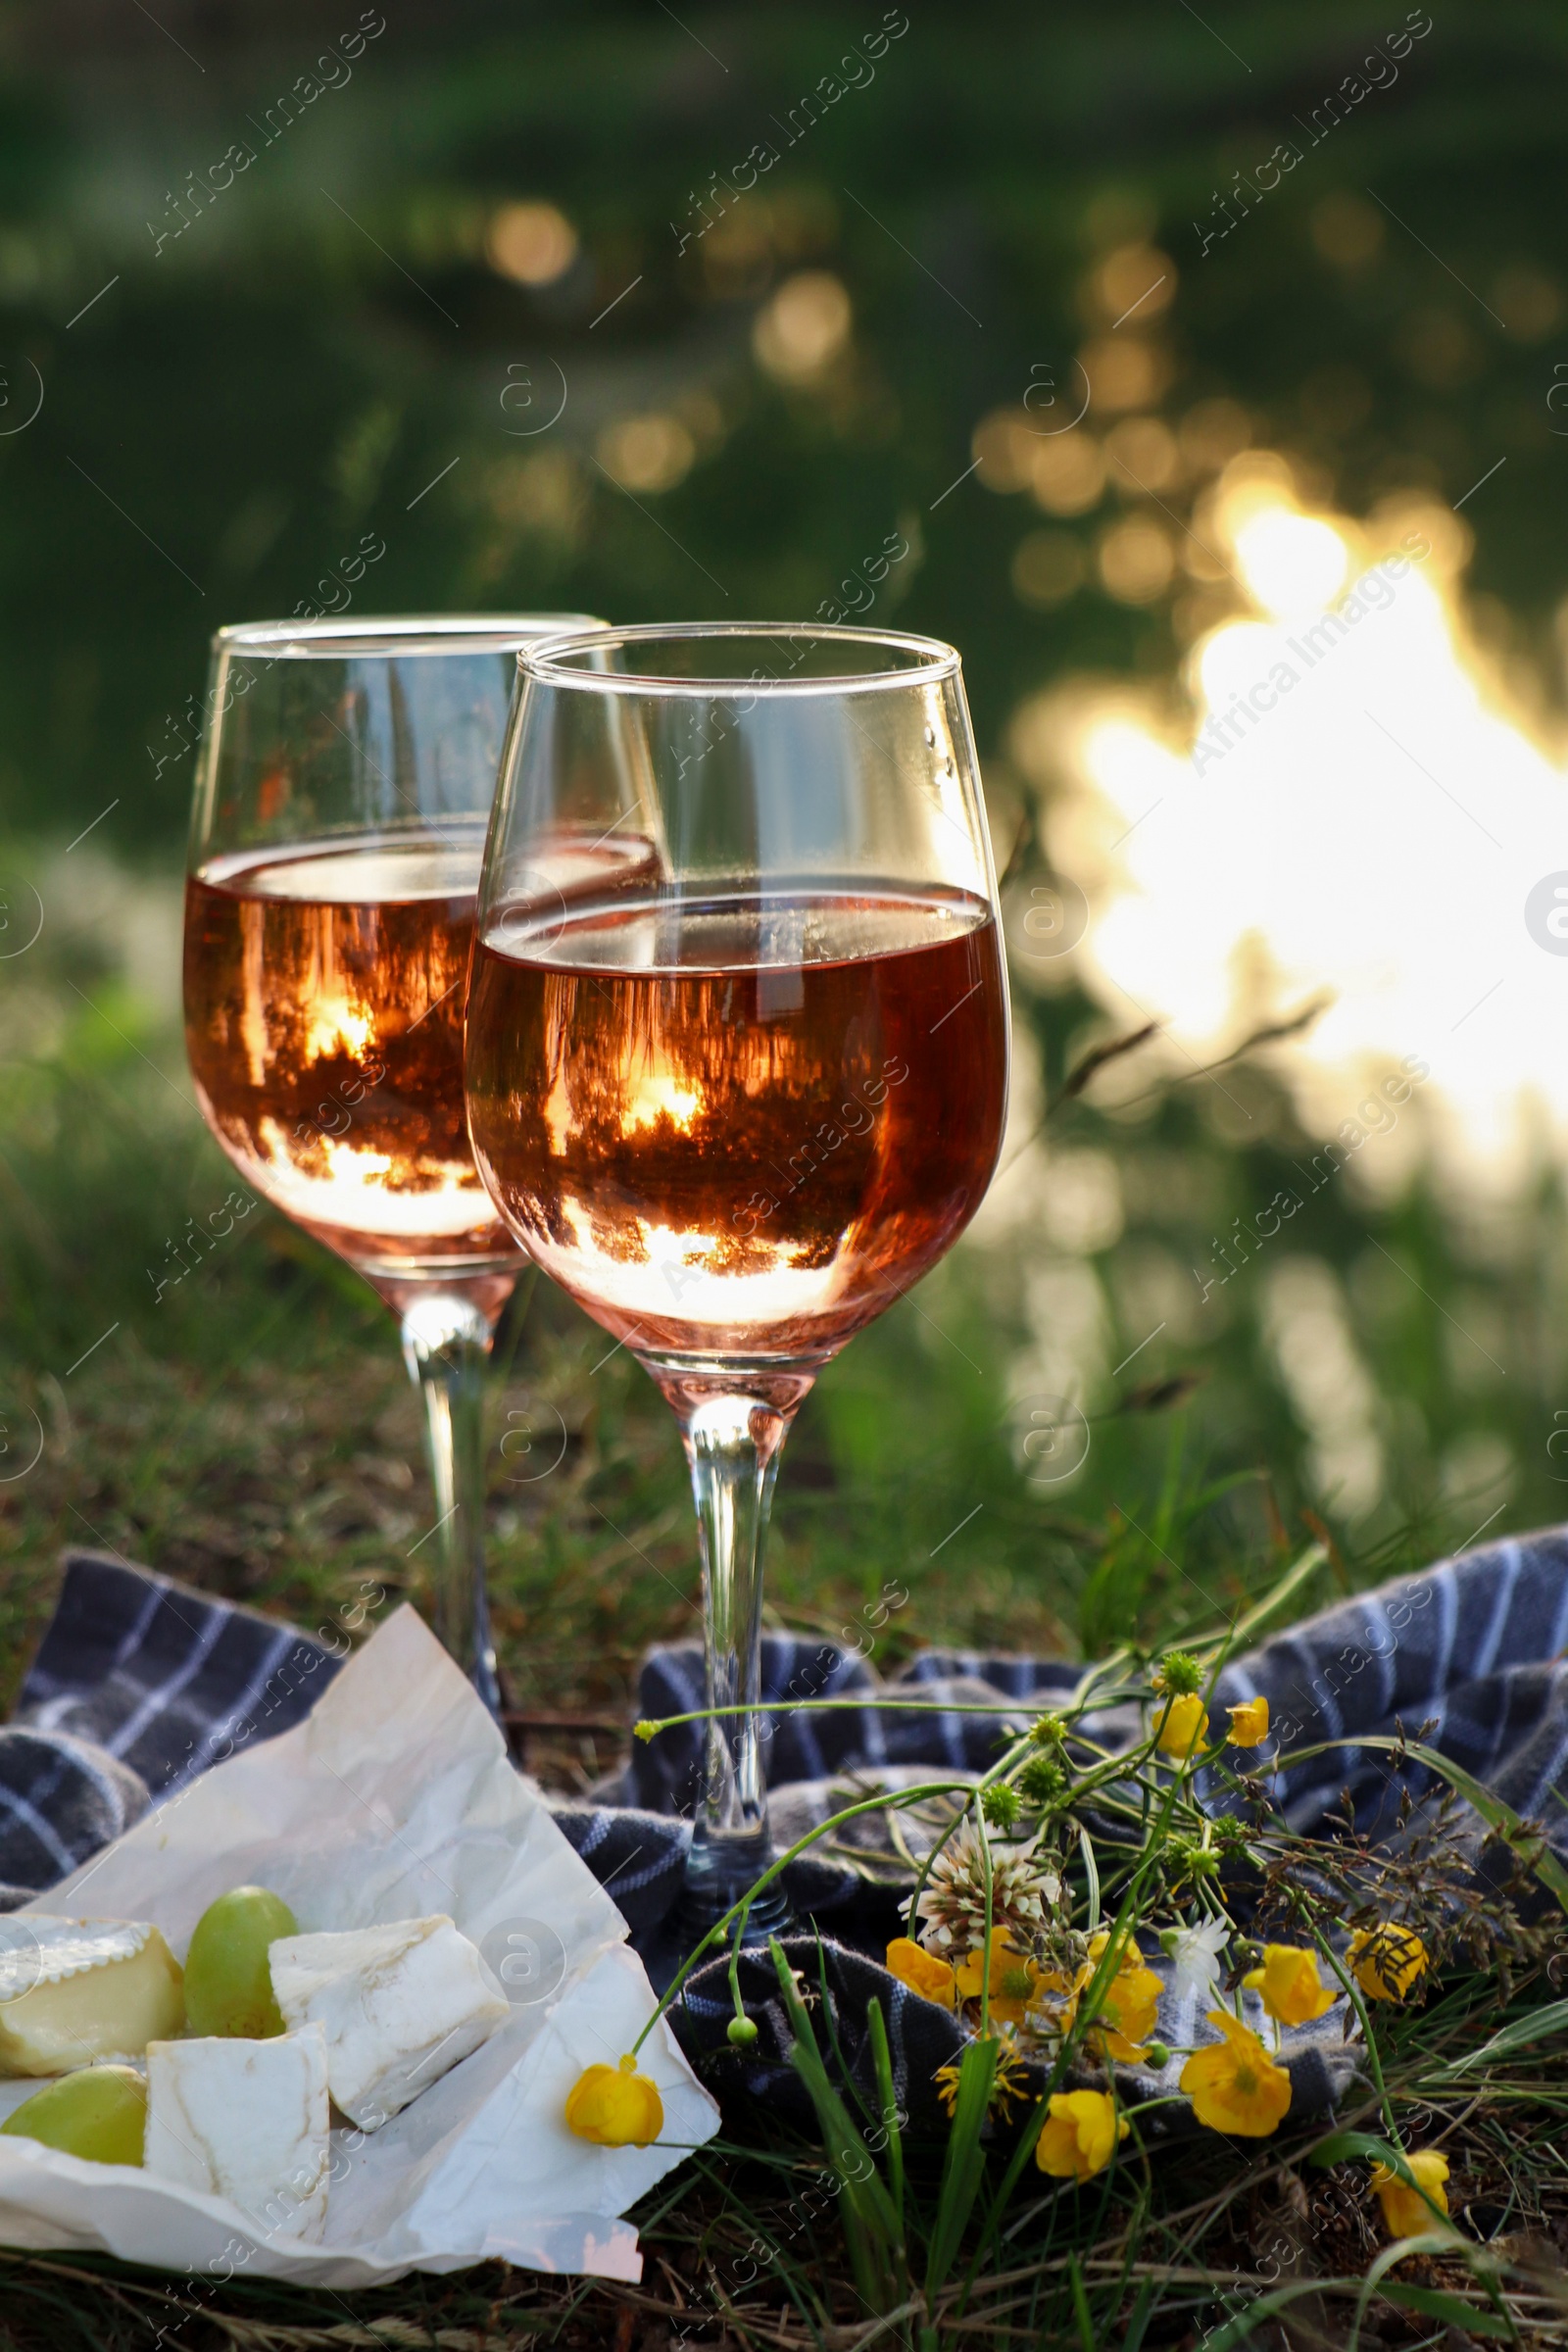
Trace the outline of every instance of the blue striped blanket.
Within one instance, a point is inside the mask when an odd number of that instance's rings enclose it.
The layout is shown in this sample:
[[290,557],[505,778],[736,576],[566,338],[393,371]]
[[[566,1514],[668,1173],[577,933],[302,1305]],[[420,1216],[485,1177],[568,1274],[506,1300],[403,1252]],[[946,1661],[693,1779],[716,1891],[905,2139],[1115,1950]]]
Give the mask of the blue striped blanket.
[[[1393,1852],[1409,1843],[1438,1793],[1432,1771],[1368,1740],[1418,1734],[1568,1853],[1568,1532],[1550,1530],[1487,1545],[1325,1609],[1225,1665],[1213,1697],[1217,1707],[1266,1695],[1277,1752],[1346,1742],[1275,1775],[1274,1792],[1291,1827],[1306,1835],[1335,1835],[1348,1788],[1357,1833]],[[269,1738],[300,1721],[337,1665],[344,1643],[267,1619],[102,1554],[68,1553],[60,1601],[0,1741],[0,1909],[14,1908],[55,1883],[234,1743]],[[852,1647],[780,1635],[763,1643],[764,1741],[775,1834],[790,1843],[861,1792],[904,1789],[934,1771],[978,1777],[997,1750],[999,1702],[1018,1701],[1019,1717],[1075,1690],[1085,1670],[1062,1660],[928,1650],[887,1682]],[[851,2071],[869,2060],[855,2030],[871,1992],[883,1999],[912,2115],[933,2111],[929,2076],[958,2048],[956,2021],[894,1983],[879,1961],[909,1888],[906,1840],[875,1814],[857,1823],[853,1849],[825,1842],[791,1868],[790,1894],[819,1935],[790,1944],[797,1966],[825,1971]],[[558,1805],[560,1827],[617,1900],[640,1946],[656,1945],[679,1886],[699,1761],[700,1728],[687,1725],[634,1746],[627,1766],[589,1802]],[[738,2089],[779,2097],[789,2035],[762,1964],[746,1960],[742,1976],[763,2034],[744,2060],[722,2046],[732,2006],[721,1964],[692,1982],[684,2029]],[[1336,2104],[1356,2067],[1337,2015],[1294,2036],[1287,2052],[1300,2113]],[[641,1713],[656,1719],[703,1705],[701,1652],[676,1645],[652,1651],[642,1671]],[[922,1700],[922,1712],[884,1706],[803,1714],[793,1701],[858,1697]],[[1461,1804],[1449,1840],[1483,1869],[1486,1823]],[[1136,1710],[1088,1716],[1085,1732],[1109,1746],[1137,1733]],[[1195,2039],[1195,2018],[1162,2005],[1159,2031],[1171,2043]],[[1171,2085],[1149,2076],[1145,2096]]]

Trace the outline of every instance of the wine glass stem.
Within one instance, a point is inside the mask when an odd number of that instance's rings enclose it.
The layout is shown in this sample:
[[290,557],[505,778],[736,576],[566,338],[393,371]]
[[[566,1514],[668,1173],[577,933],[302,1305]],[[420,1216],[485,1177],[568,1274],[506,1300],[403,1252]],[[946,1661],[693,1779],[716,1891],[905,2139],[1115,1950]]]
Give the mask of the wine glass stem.
[[416,1297],[402,1316],[402,1341],[405,1362],[424,1404],[427,1447],[437,1520],[422,1543],[435,1554],[431,1567],[435,1630],[446,1648],[466,1673],[493,1715],[500,1717],[501,1699],[489,1624],[483,1550],[485,1486],[482,1418],[483,1379],[491,1348],[492,1327],[488,1317],[468,1299],[446,1293]]
[[[774,1483],[788,1419],[767,1404],[745,1395],[716,1395],[695,1403],[682,1416],[682,1432],[692,1475],[703,1564],[707,1703],[711,1707],[757,1708],[760,1699],[763,1552]],[[697,1809],[682,1910],[691,1925],[711,1925],[749,1886],[771,1859],[759,1719],[751,1712],[709,1720],[703,1782]],[[754,1934],[778,1927],[788,1912],[777,1882],[748,1926]]]

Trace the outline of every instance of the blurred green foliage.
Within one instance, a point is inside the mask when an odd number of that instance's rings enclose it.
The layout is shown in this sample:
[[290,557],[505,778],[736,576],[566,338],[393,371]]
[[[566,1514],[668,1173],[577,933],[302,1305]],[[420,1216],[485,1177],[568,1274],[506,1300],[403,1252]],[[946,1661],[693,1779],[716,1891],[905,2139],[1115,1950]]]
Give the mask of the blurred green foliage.
[[[0,428],[44,390],[36,420],[0,437],[0,785],[9,940],[44,916],[38,945],[0,962],[0,1348],[9,1446],[39,1420],[45,1460],[0,1495],[12,1671],[58,1542],[90,1540],[299,1609],[375,1561],[394,1590],[425,1504],[393,1471],[416,1444],[389,1328],[366,1293],[268,1212],[154,1311],[148,1268],[229,1182],[194,1112],[171,1010],[180,848],[208,633],[220,622],[318,606],[363,531],[387,546],[350,610],[574,608],[617,617],[814,614],[896,530],[910,544],[864,616],[951,638],[962,648],[1002,858],[1034,802],[1007,760],[1007,723],[1023,696],[1077,671],[1174,678],[1201,582],[1127,602],[1102,586],[1098,553],[1125,493],[1056,521],[1076,584],[1026,600],[1019,549],[1043,518],[971,468],[976,427],[1108,326],[1088,290],[1108,255],[1147,247],[1170,267],[1148,411],[1173,426],[1217,398],[1351,514],[1410,486],[1457,499],[1492,466],[1470,580],[1492,635],[1553,689],[1565,462],[1547,401],[1568,334],[1559,221],[1568,185],[1568,19],[1528,6],[1444,6],[1399,68],[1206,254],[1219,198],[1404,20],[1394,7],[1179,9],[913,11],[864,78],[790,140],[802,96],[872,45],[879,10],[730,11],[679,21],[658,6],[402,11],[270,142],[266,111],[357,21],[343,9],[164,9],[158,22],[12,12],[0,107]],[[1066,1102],[1052,1146],[1106,1155],[1123,1202],[1118,1229],[1054,1254],[1099,1286],[1118,1374],[1082,1403],[1091,1446],[1074,1482],[1017,1396],[1047,1243],[969,1245],[833,1366],[802,1415],[782,1480],[774,1591],[781,1612],[834,1632],[894,1574],[917,1595],[888,1638],[1097,1643],[1226,1606],[1301,1542],[1303,1510],[1326,1511],[1351,1576],[1556,1513],[1568,1255],[1555,1186],[1500,1221],[1421,1185],[1381,1205],[1341,1178],[1313,1195],[1277,1249],[1313,1262],[1372,1389],[1386,1501],[1352,1527],[1337,1511],[1250,1270],[1198,1322],[1158,1304],[1213,1271],[1213,1243],[1269,1200],[1312,1151],[1270,1065],[1230,1073],[1246,1122],[1201,1079],[1171,1087],[1138,1119]],[[502,1627],[519,1690],[619,1696],[641,1640],[686,1623],[693,1561],[674,1434],[641,1376],[541,1284],[508,1328],[497,1438],[548,1401],[572,1438],[560,1473],[520,1485],[494,1454]],[[1017,992],[1016,1019],[1052,1095],[1105,1020],[1078,992]],[[850,329],[815,372],[778,365],[780,295],[807,280],[806,329],[824,323],[822,278],[848,294]],[[577,240],[568,268],[533,288],[503,266],[544,232],[506,208],[551,205]],[[779,161],[738,199],[735,169],[762,141]],[[212,167],[239,140],[255,160],[221,189]]]

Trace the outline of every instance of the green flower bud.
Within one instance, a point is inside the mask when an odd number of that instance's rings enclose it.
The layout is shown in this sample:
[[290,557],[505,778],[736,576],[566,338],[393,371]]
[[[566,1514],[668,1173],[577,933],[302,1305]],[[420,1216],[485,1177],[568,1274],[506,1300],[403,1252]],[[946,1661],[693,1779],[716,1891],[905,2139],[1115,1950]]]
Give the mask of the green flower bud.
[[1067,1779],[1061,1766],[1054,1757],[1038,1754],[1026,1759],[1018,1776],[1017,1786],[1028,1803],[1043,1808],[1051,1806],[1066,1792]]
[[1016,1823],[1020,1809],[1020,1799],[1017,1789],[1005,1783],[994,1783],[981,1791],[981,1806],[987,1822],[996,1828],[1009,1829]]
[[1198,1659],[1187,1652],[1175,1648],[1165,1654],[1153,1679],[1155,1688],[1168,1695],[1196,1694],[1201,1690],[1203,1683],[1203,1670]]
[[1169,2065],[1172,2053],[1167,2045],[1158,2041],[1152,2041],[1146,2045],[1145,2053],[1148,2065],[1152,2071],[1159,2072]]
[[1219,1856],[1196,1839],[1175,1837],[1168,1839],[1165,1849],[1165,1859],[1173,1882],[1218,1875]]
[[738,2014],[730,2020],[727,2030],[727,2037],[730,2044],[738,2048],[748,2048],[755,2044],[759,2037],[759,2029],[755,2022],[745,2015]]

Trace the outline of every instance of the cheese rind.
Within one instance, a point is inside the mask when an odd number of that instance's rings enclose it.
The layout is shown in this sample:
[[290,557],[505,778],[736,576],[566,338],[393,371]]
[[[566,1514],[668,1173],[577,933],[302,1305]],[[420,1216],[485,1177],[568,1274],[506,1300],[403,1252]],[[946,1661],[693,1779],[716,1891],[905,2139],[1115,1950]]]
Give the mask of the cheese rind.
[[0,2077],[57,2076],[108,2060],[139,2056],[151,2040],[178,2034],[184,2018],[181,1971],[159,1929],[145,1922],[94,1921],[28,1913],[7,1923],[14,1932],[25,1928],[29,1941],[8,1947],[5,1985],[22,1987],[0,2002]]
[[509,2014],[509,2004],[477,1950],[445,1914],[379,1927],[305,1935],[273,1942],[269,1955],[273,1987],[284,2019],[294,2029],[316,2021],[325,2029],[330,2094],[345,2115],[367,2132],[376,2130],[488,2038]]
[[321,2028],[310,2025],[298,2032],[255,2040],[229,2036],[155,2042],[147,2049],[148,2103],[144,2169],[191,2188],[227,2197],[243,2210],[262,2233],[319,2241],[324,2231],[330,2165],[326,2043]]

